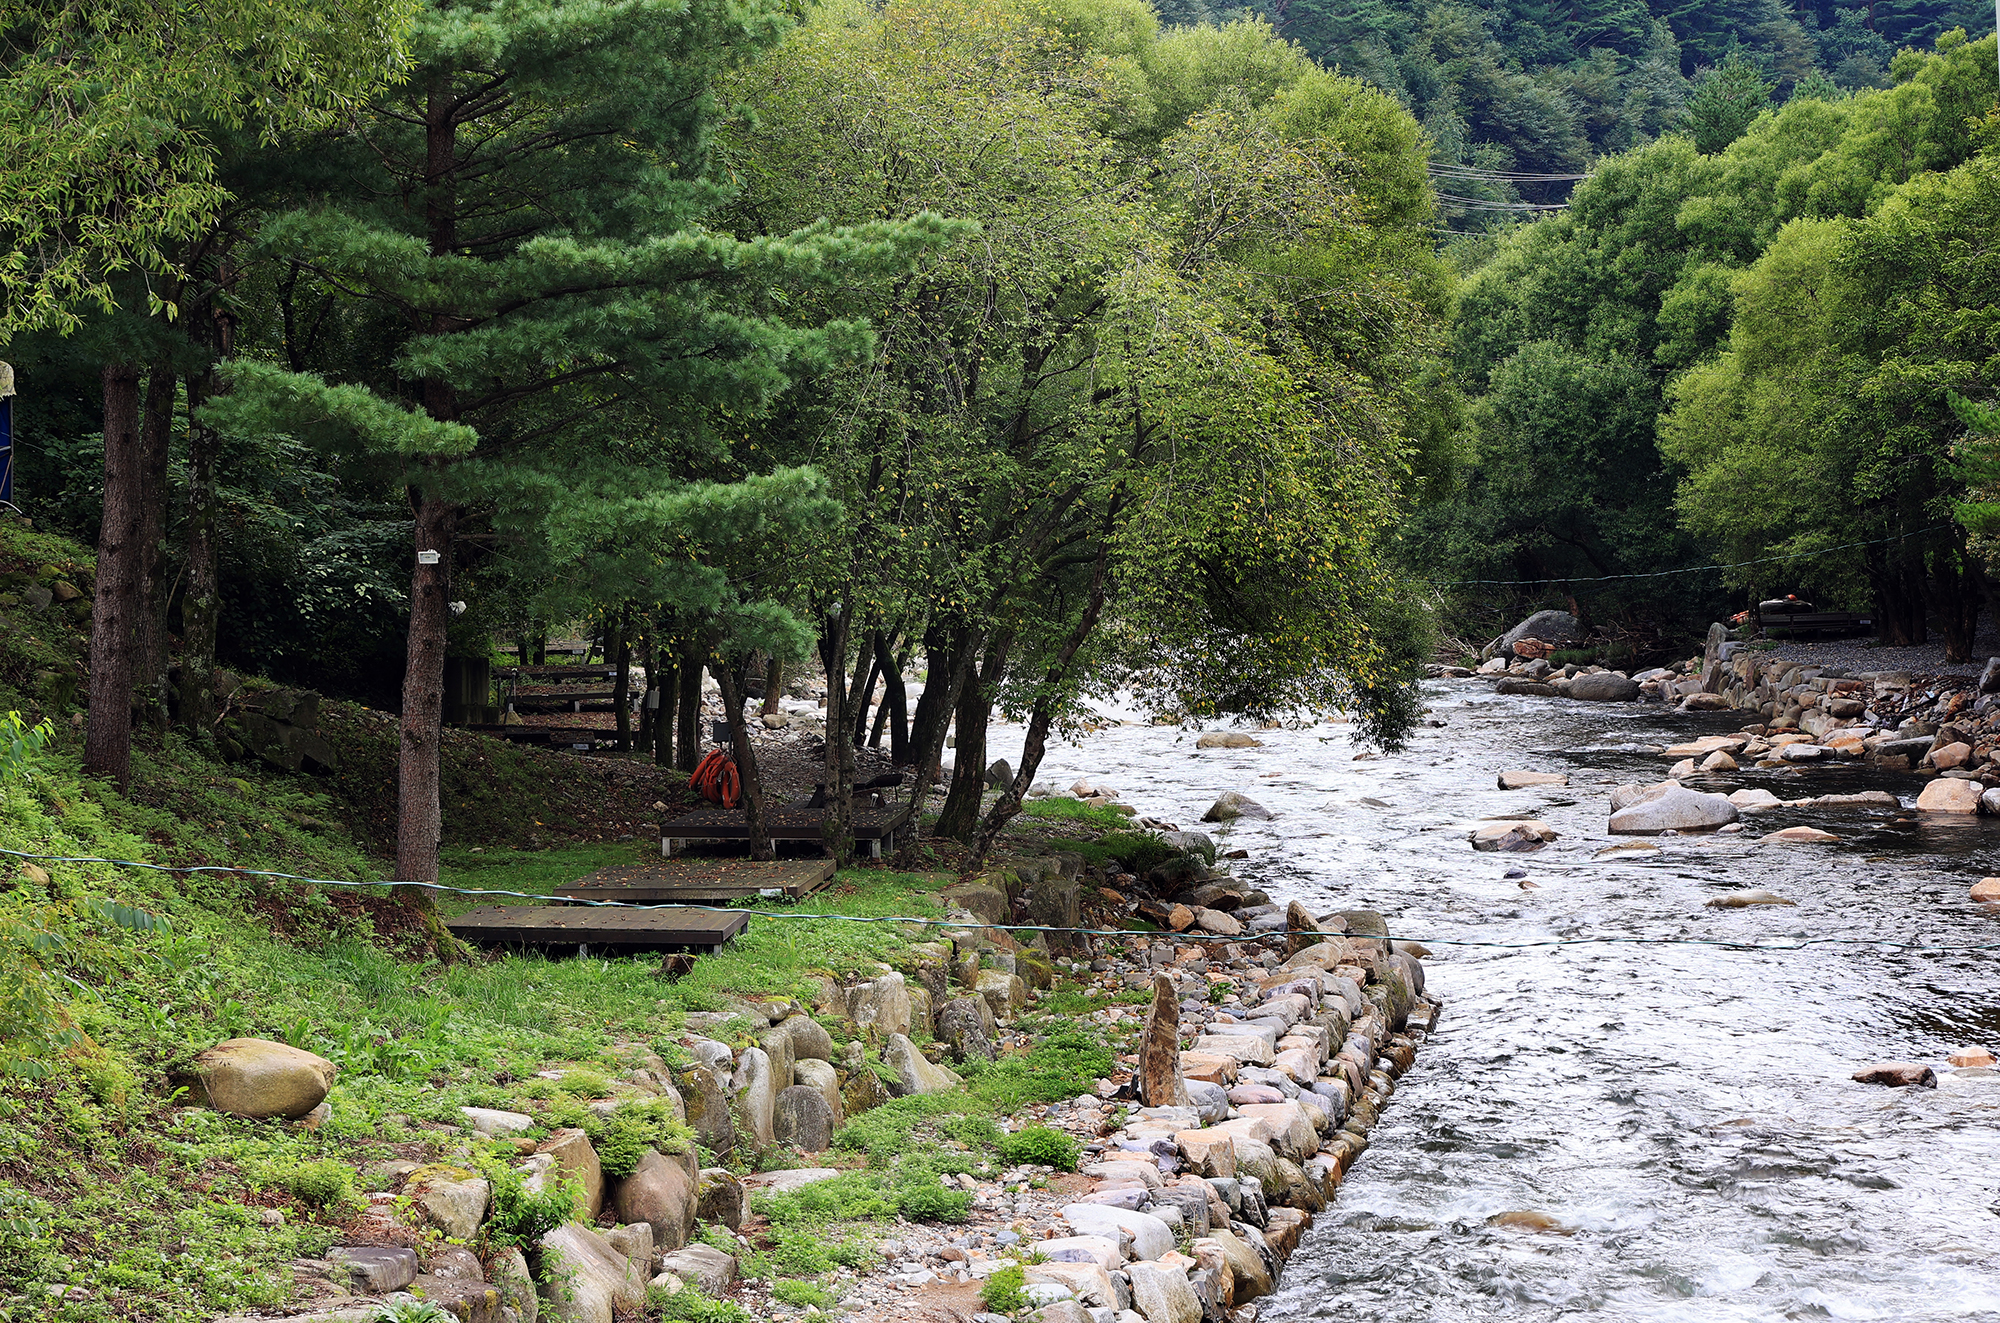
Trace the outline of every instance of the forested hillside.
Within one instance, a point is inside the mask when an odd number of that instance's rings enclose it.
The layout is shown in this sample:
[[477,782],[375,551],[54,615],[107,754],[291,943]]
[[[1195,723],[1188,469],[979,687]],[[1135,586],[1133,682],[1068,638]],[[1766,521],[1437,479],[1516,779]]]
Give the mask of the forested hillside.
[[1601,154],[1626,151],[1682,123],[1690,101],[1706,87],[1711,102],[1783,100],[1802,84],[1810,91],[1886,88],[1897,49],[1928,49],[1940,34],[1960,26],[1976,37],[1993,30],[1993,9],[1974,0],[1884,0],[1786,5],[1774,0],[1605,0],[1561,5],[1529,0],[1476,4],[1450,0],[1259,0],[1241,7],[1210,0],[1160,0],[1162,19],[1180,23],[1244,13],[1261,15],[1320,62],[1389,90],[1416,114],[1434,143],[1443,214],[1460,230],[1483,228],[1523,203],[1561,202],[1571,180],[1533,176],[1578,176]]
[[[1637,605],[1695,622],[1744,604],[1742,591],[1800,591],[1872,611],[1887,642],[1922,641],[1932,620],[1955,656],[1965,656],[1989,589],[1969,520],[1957,508],[1966,497],[1965,436],[1951,393],[1984,399],[1993,391],[1992,269],[1984,247],[1994,221],[1995,42],[1950,31],[1927,54],[1905,49],[1893,62],[1894,87],[1857,93],[1799,91],[1709,155],[1682,134],[1606,160],[1576,190],[1569,211],[1511,230],[1473,253],[1455,307],[1454,362],[1470,399],[1460,486],[1451,498],[1418,513],[1409,530],[1414,563],[1448,568],[1442,578],[1536,580],[1605,619]],[[1727,573],[1564,587],[1564,582],[1789,556]]]

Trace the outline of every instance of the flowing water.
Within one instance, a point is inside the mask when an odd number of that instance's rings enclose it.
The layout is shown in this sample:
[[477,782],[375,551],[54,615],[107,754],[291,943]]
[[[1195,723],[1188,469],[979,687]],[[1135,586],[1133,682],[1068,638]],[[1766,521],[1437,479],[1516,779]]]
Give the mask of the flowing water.
[[[2000,871],[2000,820],[1910,822],[1887,810],[1797,809],[1746,817],[1744,834],[1662,839],[1660,854],[1598,862],[1613,784],[1660,779],[1666,760],[1641,749],[1735,726],[1649,707],[1496,696],[1478,682],[1428,685],[1432,720],[1402,753],[1357,759],[1344,725],[1258,733],[1266,748],[1195,752],[1191,735],[1169,728],[1117,725],[1051,749],[1039,779],[1060,786],[1084,775],[1114,787],[1141,812],[1191,828],[1220,791],[1244,790],[1278,816],[1217,831],[1223,848],[1250,851],[1234,870],[1280,901],[1383,911],[1394,933],[1429,943],[1428,986],[1445,1011],[1333,1206],[1317,1221],[1260,1320],[1656,1320],[2000,1320],[2000,1079],[1966,1077],[1936,1090],[1895,1090],[1852,1083],[1853,1070],[1879,1060],[1943,1061],[1954,1049],[2000,1045],[2000,952],[1903,952],[1877,940],[2000,944],[2000,916],[1966,898],[1970,883]],[[1918,782],[1853,766],[1787,773],[1746,770],[1701,789],[1761,785],[1787,798],[1862,788],[1889,788],[1911,803]],[[1862,944],[1777,953],[1703,945],[1583,944],[1515,950],[1445,944],[1446,939],[1506,943],[1610,935],[1782,944],[1795,935],[1864,937]],[[1561,840],[1532,855],[1474,854],[1465,839],[1473,819],[1528,811],[1560,830]],[[1706,909],[1710,897],[1746,885],[1776,890],[1796,907]],[[1501,769],[1569,771],[1570,787],[1507,792],[1494,788]],[[1840,834],[1835,845],[1755,845],[1757,835],[1805,822]],[[1496,1228],[1487,1219],[1516,1209],[1550,1214],[1559,1231]]]

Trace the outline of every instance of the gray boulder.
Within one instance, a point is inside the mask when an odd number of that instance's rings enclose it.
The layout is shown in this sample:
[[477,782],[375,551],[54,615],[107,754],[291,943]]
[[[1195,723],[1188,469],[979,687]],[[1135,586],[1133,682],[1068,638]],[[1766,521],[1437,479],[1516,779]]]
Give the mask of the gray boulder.
[[616,1250],[603,1235],[580,1223],[567,1223],[545,1234],[541,1240],[543,1317],[561,1323],[614,1323],[618,1316],[635,1315],[643,1307],[646,1279],[642,1265],[636,1265]]
[[1655,835],[1668,830],[1683,831],[1713,829],[1739,820],[1738,808],[1725,795],[1694,792],[1674,783],[1650,789],[1646,794],[1611,815],[1608,829],[1612,834]]
[[884,1063],[897,1077],[903,1095],[939,1093],[958,1087],[962,1082],[961,1077],[947,1068],[932,1063],[922,1056],[908,1037],[895,1033],[888,1038],[882,1053]]
[[731,1083],[736,1121],[743,1131],[760,1145],[768,1145],[774,1142],[773,1115],[778,1086],[770,1056],[762,1048],[748,1048],[743,1052]]
[[734,1151],[736,1132],[723,1075],[710,1066],[697,1066],[682,1072],[678,1081],[688,1121],[702,1144],[718,1155]]
[[661,1262],[662,1271],[669,1272],[711,1296],[720,1296],[737,1279],[738,1267],[735,1257],[704,1244],[695,1244],[666,1255]]
[[813,1059],[804,1059],[796,1064],[795,1073],[798,1085],[815,1088],[827,1099],[833,1127],[837,1128],[845,1122],[838,1072],[829,1062]]
[[808,1153],[824,1152],[830,1145],[833,1126],[832,1110],[822,1092],[810,1085],[801,1084],[788,1087],[777,1094],[774,1110],[774,1133],[777,1141]]
[[1493,655],[1511,656],[1514,644],[1525,638],[1533,638],[1559,647],[1580,642],[1583,636],[1581,624],[1575,616],[1563,611],[1549,610],[1536,613],[1519,623],[1501,637]]
[[696,1178],[690,1169],[691,1159],[668,1157],[649,1148],[631,1174],[619,1183],[612,1203],[621,1224],[644,1223],[652,1228],[655,1247],[672,1250],[686,1244],[694,1227],[699,1202]]
[[1167,831],[1160,834],[1160,841],[1170,848],[1201,859],[1212,867],[1216,858],[1217,848],[1214,841],[1207,833],[1195,831]]
[[964,1061],[977,1057],[987,1061],[994,1061],[995,1053],[992,1038],[997,1026],[992,1008],[982,996],[955,998],[943,1004],[936,1017],[936,1036],[949,1046],[955,1060]]
[[339,1068],[323,1057],[285,1044],[256,1038],[234,1038],[202,1051],[194,1060],[189,1093],[217,1111],[255,1119],[275,1117],[294,1119],[306,1116],[327,1097]]
[[1568,696],[1574,699],[1597,701],[1636,701],[1640,692],[1640,683],[1614,672],[1606,671],[1576,676],[1569,682]]
[[697,1181],[697,1217],[699,1221],[719,1224],[738,1231],[744,1224],[748,1210],[746,1194],[741,1180],[726,1168],[701,1168]]
[[1208,822],[1225,823],[1239,819],[1268,820],[1275,816],[1272,812],[1240,792],[1228,791],[1219,796],[1201,820]]

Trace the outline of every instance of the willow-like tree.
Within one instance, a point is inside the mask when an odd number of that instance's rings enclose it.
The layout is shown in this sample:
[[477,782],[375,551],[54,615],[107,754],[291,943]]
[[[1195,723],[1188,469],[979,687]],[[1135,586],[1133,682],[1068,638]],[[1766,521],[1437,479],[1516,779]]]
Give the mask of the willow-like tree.
[[[984,849],[1018,807],[1052,728],[1114,674],[1143,668],[1163,706],[1185,715],[1356,700],[1383,718],[1375,731],[1393,739],[1407,719],[1407,658],[1381,646],[1369,617],[1392,592],[1376,553],[1410,461],[1437,283],[1419,231],[1431,215],[1416,124],[1385,97],[1318,69],[1260,24],[1161,35],[1148,8],[1125,0],[1073,0],[1045,7],[1004,0],[823,6],[774,58],[747,71],[736,93],[759,114],[733,138],[731,162],[746,182],[737,217],[746,234],[823,214],[854,219],[934,208],[980,226],[893,285],[842,290],[825,315],[866,315],[880,330],[883,352],[863,370],[820,382],[764,430],[769,446],[827,470],[847,516],[822,538],[840,567],[821,585],[822,657],[829,683],[829,789],[842,784],[835,691],[860,696],[845,673],[852,636],[899,624],[923,629],[930,673],[911,733],[919,798],[955,714],[958,770],[938,828]],[[996,702],[1028,718],[1022,764],[981,823],[986,717]],[[1225,645],[1238,667],[1206,664]]]

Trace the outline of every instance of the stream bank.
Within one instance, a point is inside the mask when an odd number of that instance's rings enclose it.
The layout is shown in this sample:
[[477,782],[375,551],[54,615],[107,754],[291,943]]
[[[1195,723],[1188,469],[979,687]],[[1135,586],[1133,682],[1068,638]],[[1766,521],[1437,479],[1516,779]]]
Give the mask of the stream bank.
[[[1217,830],[1220,846],[1248,851],[1238,877],[1314,910],[1365,906],[1396,917],[1397,934],[1428,945],[1428,985],[1450,1005],[1423,1059],[1263,1311],[1262,1320],[1756,1320],[1821,1317],[1952,1321],[2000,1316],[1987,1229],[2000,1202],[2000,1087],[1948,1059],[2000,1039],[2000,993],[1989,952],[1955,949],[2000,941],[1993,910],[1970,899],[1970,884],[2000,871],[2000,820],[1914,811],[1926,778],[1870,760],[1840,758],[1699,774],[1687,784],[1715,792],[1763,788],[1779,803],[1739,834],[1650,838],[1657,850],[1604,857],[1611,790],[1658,781],[1670,767],[1659,751],[1701,736],[1737,734],[1747,715],[1496,693],[1482,682],[1427,682],[1428,720],[1402,754],[1376,756],[1351,743],[1344,724],[1248,732],[1262,747],[1198,748],[1194,737],[1113,708],[1103,729],[1049,751],[1046,780],[1098,779],[1160,819],[1190,823],[1223,791],[1247,791],[1275,814]],[[1526,855],[1474,853],[1467,840],[1476,822],[1530,816],[1558,832],[1554,843]],[[1883,1059],[1933,1065],[1943,1088],[1887,1089],[1855,1083],[1853,1072]],[[1754,885],[1794,904],[1720,910],[1707,902]],[[1809,846],[1756,843],[1789,826],[1817,827],[1838,839]],[[1559,774],[1568,783],[1499,790],[1499,773],[1517,769]],[[1791,802],[1884,791],[1895,806]],[[1798,951],[1777,950],[1801,936],[1852,940]],[[1671,943],[1552,945],[1606,936]]]

